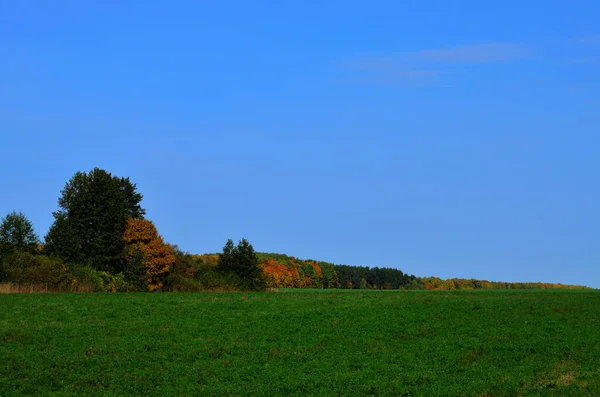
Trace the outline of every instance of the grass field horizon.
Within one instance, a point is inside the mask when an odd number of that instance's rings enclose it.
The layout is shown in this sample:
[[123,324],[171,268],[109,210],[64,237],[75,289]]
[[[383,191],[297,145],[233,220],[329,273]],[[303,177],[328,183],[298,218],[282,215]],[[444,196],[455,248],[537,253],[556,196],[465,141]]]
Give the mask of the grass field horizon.
[[239,395],[446,395],[450,396],[593,395],[600,393],[600,292],[593,290],[502,290],[442,291],[282,290],[278,293],[176,293],[86,294],[61,293],[45,294],[8,294],[0,296],[0,395]]

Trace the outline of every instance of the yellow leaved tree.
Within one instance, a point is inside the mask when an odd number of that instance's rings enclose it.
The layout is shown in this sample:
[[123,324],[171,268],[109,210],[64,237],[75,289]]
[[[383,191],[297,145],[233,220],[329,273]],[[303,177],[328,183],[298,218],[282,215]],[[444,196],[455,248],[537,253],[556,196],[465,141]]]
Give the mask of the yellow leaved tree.
[[130,218],[127,223],[123,236],[126,245],[126,250],[125,259],[131,269],[139,265],[143,270],[145,283],[149,291],[154,291],[160,289],[163,284],[162,279],[174,264],[176,259],[171,246],[165,243],[152,222],[145,219],[136,219]]

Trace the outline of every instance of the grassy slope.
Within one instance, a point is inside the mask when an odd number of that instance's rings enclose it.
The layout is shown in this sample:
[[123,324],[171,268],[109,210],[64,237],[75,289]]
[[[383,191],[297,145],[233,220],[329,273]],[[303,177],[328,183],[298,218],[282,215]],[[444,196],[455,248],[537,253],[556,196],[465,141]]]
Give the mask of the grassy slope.
[[133,294],[25,294],[0,296],[0,395],[46,394],[125,395],[419,395],[600,395],[600,293],[593,291],[544,291],[466,291],[444,292],[414,291],[312,291],[271,293]]

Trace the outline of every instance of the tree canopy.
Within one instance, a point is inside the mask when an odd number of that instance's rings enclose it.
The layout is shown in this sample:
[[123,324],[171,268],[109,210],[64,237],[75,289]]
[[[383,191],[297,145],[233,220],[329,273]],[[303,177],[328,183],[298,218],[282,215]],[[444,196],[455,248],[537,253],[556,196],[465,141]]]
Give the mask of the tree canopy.
[[135,276],[138,269],[141,270],[141,276],[148,290],[154,291],[162,287],[163,283],[163,278],[174,264],[176,259],[172,247],[165,243],[152,222],[148,220],[130,218],[127,222],[127,226],[123,235],[123,239],[126,244],[126,252],[125,259],[127,263],[128,272]]
[[245,281],[246,287],[252,290],[263,290],[265,287],[265,280],[263,271],[259,264],[259,260],[251,244],[245,238],[240,240],[237,246],[234,246],[233,240],[229,239],[223,249],[223,252],[219,255],[218,266],[223,272],[230,272],[235,274]]
[[122,238],[128,219],[132,218],[137,219],[143,218],[145,211],[141,206],[142,195],[136,191],[136,186],[127,178],[121,178],[99,168],[95,168],[88,173],[78,171],[65,186],[58,201],[60,209],[53,213],[55,220],[46,237],[46,248],[48,252],[59,256],[68,263],[86,263],[99,270],[117,273],[121,271],[123,266],[123,251],[125,244]]
[[33,252],[38,244],[40,244],[39,237],[34,231],[33,225],[25,215],[21,212],[13,211],[5,216],[0,223],[0,257],[15,251],[22,252]]

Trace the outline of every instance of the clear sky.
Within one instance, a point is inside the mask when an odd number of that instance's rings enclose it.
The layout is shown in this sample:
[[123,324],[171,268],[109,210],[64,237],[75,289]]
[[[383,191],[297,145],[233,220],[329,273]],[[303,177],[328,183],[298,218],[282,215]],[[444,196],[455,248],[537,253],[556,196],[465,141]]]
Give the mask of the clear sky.
[[0,1],[0,217],[13,210],[24,211],[43,238],[49,228],[61,189],[75,172],[101,167],[119,176],[129,176],[144,196],[143,205],[165,239],[192,253],[219,252],[227,239],[247,237],[257,250],[346,264],[395,267],[416,276],[461,277],[493,280],[562,282],[600,287],[600,3],[591,1],[381,1],[74,1]]

